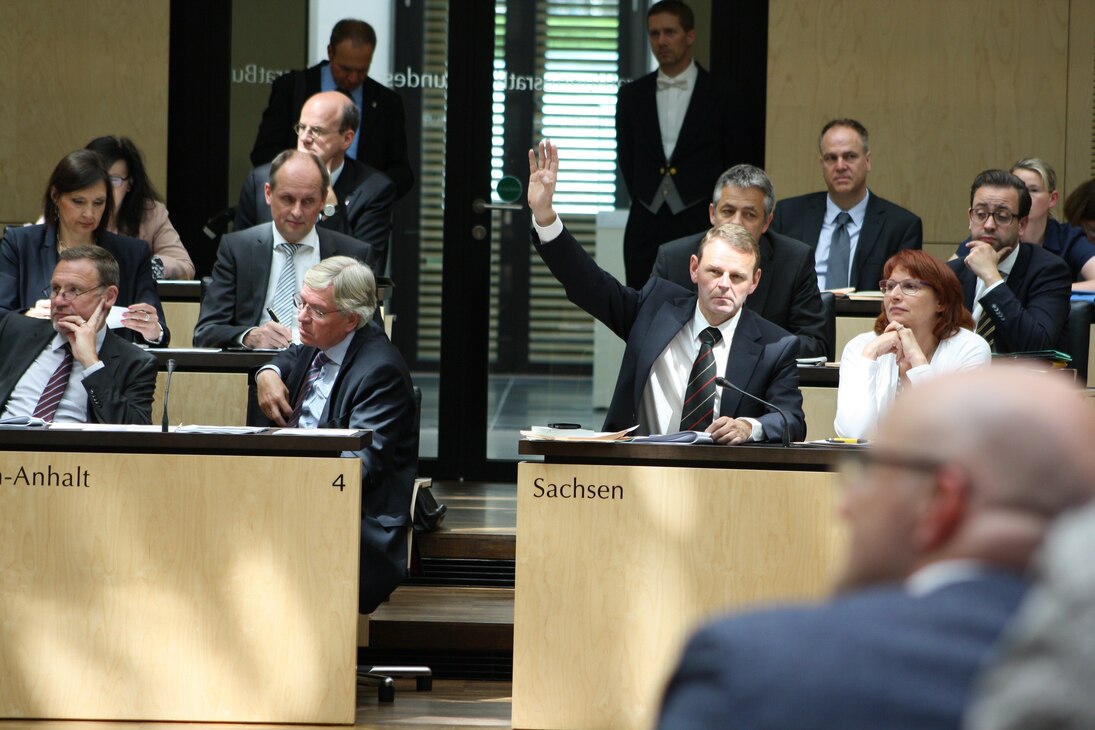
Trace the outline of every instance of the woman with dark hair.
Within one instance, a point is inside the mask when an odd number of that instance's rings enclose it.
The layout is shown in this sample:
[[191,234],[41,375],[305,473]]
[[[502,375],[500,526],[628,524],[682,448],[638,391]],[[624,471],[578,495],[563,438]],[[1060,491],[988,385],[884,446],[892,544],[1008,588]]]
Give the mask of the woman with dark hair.
[[94,243],[109,251],[119,263],[120,281],[116,305],[120,311],[121,334],[134,342],[166,347],[170,337],[151,270],[148,248],[143,241],[110,233],[106,229],[113,207],[108,173],[99,154],[89,150],[78,150],[66,156],[55,167],[43,196],[43,223],[25,227],[9,226],[0,241],[0,316],[12,316],[16,313],[42,318],[50,317],[50,301],[47,291],[61,250]]
[[195,267],[176,230],[169,220],[167,209],[147,174],[141,153],[128,137],[104,136],[90,141],[85,148],[99,153],[107,167],[113,192],[114,212],[107,224],[107,230],[146,241],[151,248],[152,256],[160,262],[153,261],[154,274],[162,266],[162,274],[157,274],[156,278],[177,279],[193,279]]
[[890,405],[898,394],[940,373],[977,367],[988,363],[991,356],[989,344],[973,331],[973,319],[964,306],[960,283],[951,269],[937,259],[920,250],[901,250],[886,262],[879,287],[884,294],[882,310],[875,323],[874,330],[855,337],[845,347],[841,358],[835,429],[840,437],[864,438],[869,435],[881,415]]
[[1086,181],[1073,190],[1064,204],[1064,213],[1069,223],[1073,226],[1082,229],[1090,242],[1095,243],[1095,178]]

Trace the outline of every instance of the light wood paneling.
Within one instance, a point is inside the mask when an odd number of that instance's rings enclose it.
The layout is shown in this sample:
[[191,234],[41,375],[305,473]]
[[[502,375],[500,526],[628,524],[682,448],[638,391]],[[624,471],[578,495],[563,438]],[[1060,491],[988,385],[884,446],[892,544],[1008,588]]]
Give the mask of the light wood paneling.
[[[353,723],[354,714],[359,541],[360,469],[357,459],[41,453],[0,453],[0,496],[6,517],[0,528],[0,717],[294,723]],[[83,474],[84,486],[27,486],[13,479],[22,467],[28,473]],[[330,486],[340,477],[345,489]]]
[[171,347],[178,348],[188,348],[193,346],[193,333],[200,314],[200,306],[199,302],[179,301],[167,301],[162,303],[166,319],[171,331]]
[[801,387],[803,398],[803,408],[806,420],[808,440],[818,440],[836,436],[834,426],[837,398],[837,387]]
[[[765,601],[819,597],[827,590],[842,551],[843,535],[834,518],[836,476],[828,473],[650,467],[523,464],[519,465],[513,690],[513,726],[545,728],[640,728],[649,726],[655,717],[663,687],[690,631],[702,620],[724,610]],[[621,485],[616,500],[536,498],[535,481],[544,484]]]
[[[176,371],[173,375],[169,407],[170,425],[220,425],[239,426],[246,425],[248,385],[247,375],[243,373],[209,373]],[[163,401],[163,390],[166,380],[166,372],[158,373],[153,406],[153,421],[158,423],[162,413]]]
[[[770,0],[769,23],[766,165],[780,199],[824,188],[818,161],[817,137],[823,123],[835,117],[855,117],[869,129],[872,158],[871,190],[918,213],[924,220],[925,242],[958,242],[967,234],[968,188],[977,173],[989,167],[1006,167],[1020,157],[1035,155],[1061,167],[1065,159],[1066,120],[1071,99],[1066,92],[1070,38],[1070,6],[1092,4],[1050,0],[1033,3],[1022,0]],[[1085,27],[1089,53],[1094,24],[1089,18]],[[1074,12],[1074,23],[1090,16],[1087,10]],[[1091,104],[1086,105],[1089,134]]]
[[1058,168],[1058,186],[1061,192],[1060,211],[1069,192],[1084,181],[1095,176],[1095,3],[1091,0],[1074,0],[1070,5],[1068,76],[1067,158]]
[[152,181],[164,193],[166,178],[169,12],[169,0],[5,0],[0,3],[0,168],[8,184],[0,202],[0,221],[34,221],[41,215],[41,198],[52,169],[64,155],[102,134],[121,134],[131,137],[142,151]]

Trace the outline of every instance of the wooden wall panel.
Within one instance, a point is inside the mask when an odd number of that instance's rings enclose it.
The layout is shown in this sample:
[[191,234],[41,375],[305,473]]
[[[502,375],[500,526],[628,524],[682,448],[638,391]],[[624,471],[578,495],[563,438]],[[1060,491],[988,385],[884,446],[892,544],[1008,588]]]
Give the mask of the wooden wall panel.
[[922,215],[926,242],[960,241],[967,231],[968,186],[978,172],[989,167],[1006,167],[1021,156],[1036,155],[1064,168],[1069,46],[1070,1],[1054,0],[1031,3],[1020,0],[770,0],[766,166],[780,198],[823,189],[817,150],[819,128],[833,117],[856,117],[869,129],[872,154],[871,190]]
[[1067,161],[1058,172],[1061,200],[1058,216],[1063,219],[1063,203],[1069,192],[1086,180],[1095,176],[1095,0],[1073,0],[1070,6],[1068,80]]
[[85,0],[75,3],[64,0],[4,0],[0,5],[0,133],[0,166],[6,186],[0,199],[0,222],[20,222],[37,219],[41,212],[41,198],[50,173],[59,159],[99,135],[115,133],[130,136],[141,148],[154,183],[164,192],[166,179],[169,0]]

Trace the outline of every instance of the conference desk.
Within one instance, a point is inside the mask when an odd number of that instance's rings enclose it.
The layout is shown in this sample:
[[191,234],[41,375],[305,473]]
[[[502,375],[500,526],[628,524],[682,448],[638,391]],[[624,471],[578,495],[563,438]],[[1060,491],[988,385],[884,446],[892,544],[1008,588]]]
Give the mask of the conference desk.
[[158,422],[162,411],[168,359],[176,361],[176,370],[173,376],[169,401],[170,424],[239,425],[247,424],[249,390],[254,380],[255,372],[275,357],[276,353],[269,352],[180,349],[152,349],[147,351],[157,359],[161,371],[158,375],[153,408],[153,421]]
[[835,518],[836,478],[831,472],[849,447],[702,446],[521,441],[519,453],[544,457],[544,463],[523,462],[519,465],[518,484],[512,722],[515,728],[643,728],[654,723],[663,688],[688,635],[699,622],[721,612],[763,602],[817,598],[826,593],[840,560],[845,537]]
[[141,432],[0,429],[0,499],[5,517],[0,523],[0,708],[1,718],[351,724],[354,719],[360,513],[360,461],[336,457],[370,443],[370,431],[347,436],[293,435],[212,435]]

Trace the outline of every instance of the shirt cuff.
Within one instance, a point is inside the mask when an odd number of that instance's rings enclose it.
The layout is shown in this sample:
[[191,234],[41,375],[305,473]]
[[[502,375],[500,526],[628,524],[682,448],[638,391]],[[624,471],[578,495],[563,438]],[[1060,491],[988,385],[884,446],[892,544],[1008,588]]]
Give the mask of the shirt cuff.
[[985,296],[996,288],[1005,283],[1006,282],[1002,279],[998,281],[984,289],[981,294],[977,301],[979,302],[983,300]]
[[261,367],[256,373],[256,378],[259,373],[268,370],[272,370],[277,374],[280,380],[282,375],[279,367],[272,364],[268,364]]
[[752,441],[758,442],[767,440],[764,432],[763,425],[756,419],[748,417],[741,417],[741,420],[745,420],[751,424],[752,428],[750,439]]
[[562,232],[564,227],[560,216],[556,215],[555,220],[547,226],[541,226],[536,223],[535,216],[533,216],[533,224],[541,243],[549,243],[558,237]]
[[91,366],[84,369],[82,376],[83,379],[85,379],[91,375],[105,368],[105,363],[100,360]]

